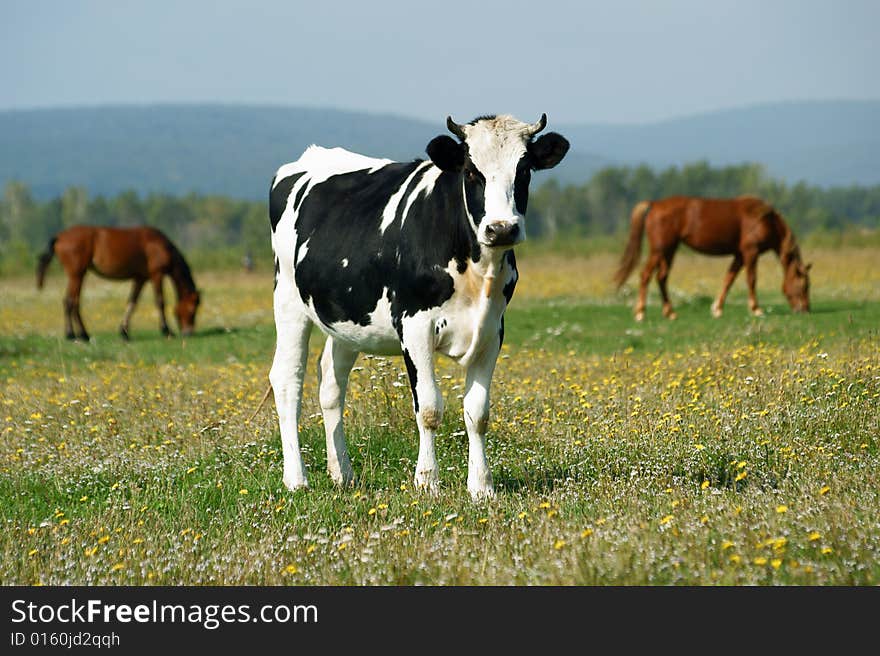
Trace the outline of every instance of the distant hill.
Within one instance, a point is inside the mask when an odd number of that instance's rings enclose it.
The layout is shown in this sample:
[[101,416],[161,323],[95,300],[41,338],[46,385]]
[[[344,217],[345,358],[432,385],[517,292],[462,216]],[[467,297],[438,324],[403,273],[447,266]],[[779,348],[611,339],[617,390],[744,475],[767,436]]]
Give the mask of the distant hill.
[[564,127],[572,142],[620,162],[630,164],[642,162],[655,167],[664,167],[704,159],[714,166],[755,162],[763,164],[770,175],[791,183],[802,181],[821,186],[871,185],[880,183],[880,101],[818,101],[780,103],[720,111],[642,125],[577,125]]
[[[72,184],[85,187],[91,194],[113,195],[129,188],[140,192],[220,194],[247,199],[264,199],[273,173],[280,164],[295,159],[310,143],[344,147],[370,155],[402,160],[425,157],[424,148],[431,138],[445,132],[443,111],[435,123],[396,116],[334,110],[234,105],[160,105],[6,111],[0,112],[0,185],[14,179],[28,183],[37,199],[50,198]],[[563,182],[583,182],[603,166],[645,163],[659,168],[704,159],[715,165],[753,161],[763,163],[770,174],[788,182],[802,180],[819,185],[880,184],[880,101],[873,102],[800,102],[729,110],[644,125],[566,125],[551,123],[551,128],[566,135],[572,143],[571,153],[557,169],[536,175],[536,184],[553,177]]]

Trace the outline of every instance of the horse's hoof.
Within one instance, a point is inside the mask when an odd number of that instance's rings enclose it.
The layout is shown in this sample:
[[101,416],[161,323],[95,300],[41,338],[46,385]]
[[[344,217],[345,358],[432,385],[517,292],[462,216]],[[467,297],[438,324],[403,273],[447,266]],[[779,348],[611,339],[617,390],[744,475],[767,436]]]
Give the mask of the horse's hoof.
[[640,311],[635,313],[634,317],[635,321],[640,322],[644,320],[645,316],[644,311]]
[[82,333],[76,338],[80,341],[86,342],[86,343],[90,342],[90,336],[86,333]]
[[673,311],[671,311],[665,314],[666,318],[670,320],[674,320],[677,319],[677,314]]
[[124,341],[129,341],[130,337],[128,331],[124,328],[120,328],[120,335]]
[[713,304],[711,308],[711,313],[712,317],[716,318],[720,318],[721,317],[723,313],[722,309],[717,306]]
[[68,332],[65,336],[67,340],[73,341],[76,340],[76,334],[72,332]]
[[751,310],[752,315],[756,317],[760,317],[764,316],[764,313],[762,309],[758,308],[755,308]]

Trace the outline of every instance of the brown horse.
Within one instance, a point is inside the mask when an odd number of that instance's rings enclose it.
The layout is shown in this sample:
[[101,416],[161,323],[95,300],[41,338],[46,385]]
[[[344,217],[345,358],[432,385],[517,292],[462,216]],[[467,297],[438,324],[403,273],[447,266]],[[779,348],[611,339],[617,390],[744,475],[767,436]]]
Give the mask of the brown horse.
[[809,264],[804,265],[793,233],[782,217],[771,205],[754,196],[745,196],[729,199],[710,199],[676,196],[654,201],[642,201],[632,209],[629,239],[615,278],[618,288],[622,286],[638,262],[643,232],[647,232],[651,251],[641,274],[639,295],[634,314],[637,321],[643,321],[646,303],[647,287],[655,269],[663,304],[663,315],[671,319],[676,318],[667,291],[667,278],[678,245],[682,242],[698,252],[711,255],[734,255],[733,260],[725,276],[721,291],[711,307],[713,317],[720,317],[727,293],[740,269],[746,267],[750,311],[756,316],[762,315],[755,292],[757,258],[761,253],[772,249],[779,256],[784,272],[782,290],[794,312],[809,312]]
[[105,278],[120,280],[133,279],[133,285],[120,328],[121,336],[127,340],[130,319],[143,286],[149,280],[152,284],[160,319],[160,329],[163,335],[172,336],[165,317],[163,286],[163,278],[166,274],[173,280],[178,299],[175,313],[181,333],[185,336],[192,333],[200,300],[190,269],[182,254],[170,240],[157,229],[149,227],[115,228],[78,225],[62,231],[50,240],[47,251],[38,257],[37,287],[42,288],[46,271],[55,254],[66,271],[68,281],[64,304],[66,335],[68,339],[90,340],[80,316],[80,294],[84,277],[89,268]]

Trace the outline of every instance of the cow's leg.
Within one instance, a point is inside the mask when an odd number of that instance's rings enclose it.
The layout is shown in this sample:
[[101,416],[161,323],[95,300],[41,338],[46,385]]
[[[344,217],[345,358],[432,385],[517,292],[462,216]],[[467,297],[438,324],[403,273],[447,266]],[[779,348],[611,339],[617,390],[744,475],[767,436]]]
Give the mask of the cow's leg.
[[743,264],[743,260],[741,255],[737,252],[725,276],[721,291],[715,302],[711,305],[711,312],[713,317],[718,318],[722,316],[724,303],[728,292]]
[[283,483],[288,489],[293,490],[308,486],[306,470],[303,463],[299,444],[298,425],[301,410],[302,390],[308,355],[308,346],[312,323],[297,304],[298,294],[281,280],[276,289],[274,305],[276,332],[276,349],[269,376],[274,395],[279,422],[283,457]]
[[672,263],[675,253],[675,248],[664,252],[661,257],[659,263],[659,268],[657,274],[657,281],[663,303],[662,312],[665,317],[672,320],[676,319],[677,315],[673,310],[667,287],[667,282]]
[[435,454],[435,435],[442,421],[443,403],[442,394],[435,380],[434,371],[432,330],[429,326],[426,330],[419,330],[413,335],[404,330],[404,338],[402,342],[403,353],[412,391],[415,414],[420,436],[419,451],[414,480],[417,488],[436,493],[439,488],[439,469]]
[[151,274],[151,282],[153,287],[156,307],[159,315],[160,323],[160,331],[165,336],[169,336],[173,335],[166,321],[163,285],[163,273],[159,273]]
[[128,330],[131,317],[133,313],[140,294],[146,282],[144,279],[135,279],[130,294],[124,315],[120,327],[120,333],[123,339],[128,340],[129,336]]
[[467,371],[463,406],[465,425],[469,441],[468,472],[467,486],[472,498],[476,500],[495,496],[491,473],[486,458],[485,447],[490,405],[490,387],[500,346],[500,339],[484,351],[472,362]]
[[88,342],[90,338],[84,326],[80,312],[80,300],[83,281],[83,276],[71,276],[68,280],[68,284],[64,301],[65,314],[66,320],[66,335],[68,339],[80,339]]
[[328,336],[320,361],[320,390],[319,395],[326,435],[327,459],[327,466],[330,476],[338,485],[349,485],[353,480],[353,472],[345,441],[343,426],[343,412],[349,375],[358,355],[357,351],[351,350]]
[[640,276],[640,281],[639,294],[634,313],[636,321],[643,321],[645,314],[648,285],[652,276],[654,269],[658,266],[661,254],[657,252],[652,251],[649,255],[645,265]]
[[755,251],[744,254],[744,261],[746,269],[748,292],[748,297],[749,309],[754,316],[761,316],[764,314],[762,309],[759,307],[755,291],[757,274],[757,263],[758,255]]

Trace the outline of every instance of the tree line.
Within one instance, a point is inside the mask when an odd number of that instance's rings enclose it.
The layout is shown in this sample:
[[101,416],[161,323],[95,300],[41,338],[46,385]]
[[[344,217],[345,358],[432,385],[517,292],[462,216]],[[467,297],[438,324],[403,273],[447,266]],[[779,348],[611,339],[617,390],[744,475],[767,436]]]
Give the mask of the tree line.
[[874,230],[880,227],[880,185],[822,188],[801,182],[791,185],[768,176],[762,165],[750,163],[712,168],[705,160],[680,167],[671,167],[658,171],[647,166],[629,167],[608,167],[599,171],[583,184],[562,186],[552,179],[530,193],[528,220],[529,237],[564,237],[614,235],[628,230],[631,209],[637,202],[675,195],[685,195],[709,197],[731,197],[744,194],[753,194],[761,197],[776,207],[800,237],[818,231],[831,232],[862,228]]
[[[543,240],[622,235],[628,228],[631,209],[638,201],[679,194],[712,197],[726,197],[749,193],[759,195],[775,206],[786,218],[800,237],[818,232],[831,233],[859,229],[875,232],[880,225],[880,185],[823,188],[799,182],[791,185],[768,176],[763,167],[755,163],[714,168],[704,161],[657,171],[647,166],[603,168],[581,185],[562,185],[551,179],[531,189],[528,212],[528,231],[530,240]],[[112,226],[153,225],[167,234],[180,248],[204,264],[230,263],[248,255],[255,261],[271,261],[267,203],[207,195],[176,196],[156,193],[142,196],[130,190],[113,197],[91,196],[85,188],[71,186],[58,197],[42,202],[35,199],[27,185],[14,181],[6,183],[0,203],[0,271],[13,271],[32,266],[36,255],[44,250],[50,238],[64,228],[81,223]]]

